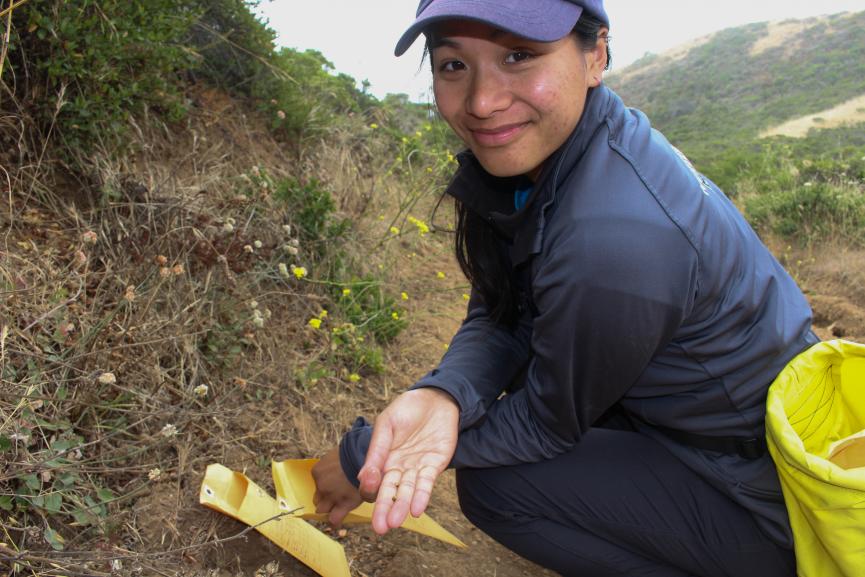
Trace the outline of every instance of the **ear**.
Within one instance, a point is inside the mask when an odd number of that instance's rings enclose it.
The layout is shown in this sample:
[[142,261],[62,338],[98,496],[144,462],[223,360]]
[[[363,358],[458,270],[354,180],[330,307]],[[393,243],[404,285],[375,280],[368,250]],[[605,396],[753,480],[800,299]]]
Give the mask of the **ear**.
[[607,63],[607,46],[608,30],[605,26],[599,30],[597,43],[591,51],[585,51],[587,76],[587,81],[590,87],[597,87],[601,83]]

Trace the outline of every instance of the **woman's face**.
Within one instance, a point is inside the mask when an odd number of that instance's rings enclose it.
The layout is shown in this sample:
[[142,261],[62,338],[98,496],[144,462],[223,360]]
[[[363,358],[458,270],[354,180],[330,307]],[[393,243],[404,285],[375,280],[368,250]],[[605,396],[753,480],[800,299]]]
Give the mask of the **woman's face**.
[[496,177],[526,175],[533,180],[537,178],[547,158],[562,145],[578,123],[584,109],[588,88],[599,84],[606,61],[606,47],[602,40],[593,51],[583,51],[573,33],[553,43],[533,42],[481,23],[465,21],[448,21],[435,28],[433,35],[432,63],[435,99],[440,114],[471,150],[485,169]]

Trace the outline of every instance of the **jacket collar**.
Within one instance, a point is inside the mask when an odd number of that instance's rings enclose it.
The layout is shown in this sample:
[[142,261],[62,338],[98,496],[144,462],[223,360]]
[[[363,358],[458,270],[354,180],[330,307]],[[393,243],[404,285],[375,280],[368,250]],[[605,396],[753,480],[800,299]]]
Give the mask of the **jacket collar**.
[[597,130],[615,109],[623,106],[617,96],[603,85],[589,92],[583,114],[574,130],[565,142],[548,160],[525,206],[519,211],[515,211],[513,196],[516,189],[526,184],[525,177],[500,178],[488,174],[469,150],[458,154],[460,166],[446,192],[463,203],[470,209],[492,224],[511,244],[511,260],[514,268],[525,262],[533,255],[541,251],[547,211],[556,204],[556,192],[582,157]]

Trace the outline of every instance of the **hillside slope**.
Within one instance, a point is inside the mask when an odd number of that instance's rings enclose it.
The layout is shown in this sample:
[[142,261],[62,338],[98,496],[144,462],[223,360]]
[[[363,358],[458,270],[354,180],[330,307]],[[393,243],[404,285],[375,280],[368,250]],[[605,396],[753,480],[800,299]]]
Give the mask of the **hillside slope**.
[[865,95],[865,12],[845,13],[806,20],[753,24],[721,31],[664,54],[646,56],[628,67],[610,74],[606,82],[619,93],[627,104],[643,110],[657,127],[700,166],[708,166],[719,153],[752,143],[760,133],[789,120],[830,109],[846,101]]

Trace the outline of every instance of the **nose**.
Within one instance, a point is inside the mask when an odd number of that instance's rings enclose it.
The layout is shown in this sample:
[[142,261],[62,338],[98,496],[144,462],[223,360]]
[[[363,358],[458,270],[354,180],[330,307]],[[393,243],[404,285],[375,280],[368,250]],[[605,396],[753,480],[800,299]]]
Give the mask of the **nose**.
[[500,111],[507,109],[512,99],[509,83],[497,70],[482,68],[474,71],[466,98],[466,107],[467,113],[479,118],[488,118]]

